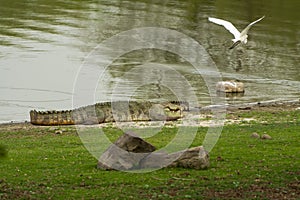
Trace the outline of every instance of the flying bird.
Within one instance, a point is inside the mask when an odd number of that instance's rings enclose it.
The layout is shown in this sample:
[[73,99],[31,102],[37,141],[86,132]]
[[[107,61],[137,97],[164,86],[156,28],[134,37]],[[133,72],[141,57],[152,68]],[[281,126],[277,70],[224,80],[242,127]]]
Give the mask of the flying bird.
[[262,17],[251,23],[241,32],[239,32],[235,26],[230,22],[220,19],[209,17],[208,20],[219,25],[221,25],[225,27],[228,31],[234,35],[234,39],[231,40],[234,42],[232,46],[228,49],[232,49],[235,47],[239,44],[241,43],[246,44],[247,42],[248,35],[247,34],[250,28],[256,23],[262,20],[265,16]]

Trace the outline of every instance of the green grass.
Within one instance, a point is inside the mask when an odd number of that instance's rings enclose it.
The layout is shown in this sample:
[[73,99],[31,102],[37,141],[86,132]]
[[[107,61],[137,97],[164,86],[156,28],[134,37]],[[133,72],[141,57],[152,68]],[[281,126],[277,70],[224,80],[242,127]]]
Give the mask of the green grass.
[[[290,197],[297,197],[299,189],[300,171],[300,153],[299,148],[300,128],[299,111],[289,115],[294,119],[281,122],[273,122],[273,115],[256,113],[268,123],[251,123],[240,125],[226,125],[218,142],[210,154],[211,165],[207,170],[175,169],[168,168],[148,173],[128,173],[116,171],[103,171],[96,169],[97,161],[84,147],[74,128],[69,128],[62,134],[58,135],[48,128],[35,128],[5,131],[1,128],[0,137],[0,146],[5,146],[7,153],[5,157],[0,157],[0,199],[230,199],[234,198],[263,199],[268,199],[272,197],[268,192],[273,193],[279,189],[278,195],[285,195],[280,191],[286,191]],[[147,140],[159,148],[162,147],[174,138],[178,128],[165,128]],[[192,146],[201,145],[208,128],[199,128]],[[113,141],[123,133],[119,130],[111,127],[104,129],[105,134]],[[272,140],[255,139],[250,137],[253,132],[261,134],[265,133],[272,136]],[[260,189],[250,190],[257,187]],[[151,130],[145,128],[146,132]],[[294,187],[289,187],[292,183]]]

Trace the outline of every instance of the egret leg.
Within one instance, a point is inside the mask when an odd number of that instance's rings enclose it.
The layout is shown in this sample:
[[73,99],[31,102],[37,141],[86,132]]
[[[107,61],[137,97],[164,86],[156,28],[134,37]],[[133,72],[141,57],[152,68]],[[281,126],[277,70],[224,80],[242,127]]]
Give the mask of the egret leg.
[[233,49],[235,47],[242,42],[240,40],[234,43],[233,44],[229,49]]

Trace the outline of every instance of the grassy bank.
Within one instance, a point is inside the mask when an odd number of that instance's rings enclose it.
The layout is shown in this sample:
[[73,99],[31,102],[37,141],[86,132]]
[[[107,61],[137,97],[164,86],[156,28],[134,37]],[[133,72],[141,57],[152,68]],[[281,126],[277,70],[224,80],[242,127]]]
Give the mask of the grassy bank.
[[[300,111],[254,112],[233,113],[228,115],[229,118],[253,117],[260,121],[241,122],[237,124],[226,125],[218,142],[210,154],[211,165],[209,169],[200,171],[188,169],[164,169],[144,174],[127,173],[116,171],[102,171],[96,169],[97,160],[85,149],[74,127],[64,127],[63,134],[55,134],[53,128],[45,127],[36,127],[24,124],[16,126],[12,125],[1,125],[0,130],[0,145],[5,146],[7,153],[5,157],[0,157],[0,199],[138,199],[142,198],[150,199],[265,199],[300,198],[300,153],[299,149],[300,129]],[[176,134],[177,128],[165,128],[157,135],[149,139],[151,143],[158,147],[162,146],[162,138],[166,141],[170,140]],[[208,128],[199,128],[192,146],[201,145]],[[113,140],[121,134],[120,130],[113,128],[104,128],[105,133]],[[273,139],[269,140],[256,139],[250,137],[253,132],[270,135]]]

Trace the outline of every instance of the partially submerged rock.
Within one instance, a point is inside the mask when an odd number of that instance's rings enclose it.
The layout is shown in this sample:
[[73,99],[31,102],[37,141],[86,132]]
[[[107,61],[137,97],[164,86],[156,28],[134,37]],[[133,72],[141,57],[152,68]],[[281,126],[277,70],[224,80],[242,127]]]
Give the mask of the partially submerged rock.
[[103,153],[98,162],[97,166],[99,169],[110,170],[114,169],[117,170],[126,170],[151,169],[167,167],[180,167],[198,169],[203,169],[208,168],[209,164],[209,156],[202,146],[194,147],[186,150],[173,153],[169,154],[167,153],[155,152],[155,147],[149,143],[140,138],[133,133],[125,133],[113,144]]
[[241,82],[239,82],[234,80],[230,80],[228,81],[221,81],[216,84],[216,88],[218,92],[233,93],[244,93],[245,89],[244,88],[244,84]]

